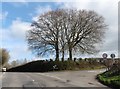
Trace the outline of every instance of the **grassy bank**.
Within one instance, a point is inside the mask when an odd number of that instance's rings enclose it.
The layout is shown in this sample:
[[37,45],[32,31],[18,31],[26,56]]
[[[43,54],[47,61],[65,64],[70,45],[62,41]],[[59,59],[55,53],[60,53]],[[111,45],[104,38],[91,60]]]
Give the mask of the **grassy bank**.
[[44,72],[53,71],[57,71],[72,70],[87,70],[100,69],[105,67],[104,65],[96,61],[91,61],[93,62],[89,61],[83,61],[85,60],[76,61],[66,61],[68,60],[61,62],[63,61],[52,61],[38,60],[39,61],[35,61],[27,63],[27,64],[15,67],[8,70],[6,71],[11,72]]
[[[108,86],[109,86],[116,89],[120,89],[120,70],[115,71],[115,70],[110,70],[98,75],[97,77],[100,82]],[[113,72],[114,71],[114,72]]]

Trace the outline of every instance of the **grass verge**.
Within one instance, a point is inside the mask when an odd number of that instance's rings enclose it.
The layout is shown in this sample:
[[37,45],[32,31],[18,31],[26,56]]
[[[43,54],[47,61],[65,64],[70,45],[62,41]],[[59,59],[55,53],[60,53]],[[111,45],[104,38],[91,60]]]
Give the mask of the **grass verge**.
[[120,74],[119,73],[113,74],[109,71],[107,71],[103,73],[98,75],[97,78],[99,81],[105,85],[106,85],[115,89],[120,89]]

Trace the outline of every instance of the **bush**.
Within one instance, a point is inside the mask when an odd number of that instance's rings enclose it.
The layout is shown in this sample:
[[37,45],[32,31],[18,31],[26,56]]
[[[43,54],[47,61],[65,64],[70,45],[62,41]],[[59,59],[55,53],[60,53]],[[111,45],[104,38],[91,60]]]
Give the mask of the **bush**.
[[100,82],[109,86],[114,87],[119,89],[120,87],[120,74],[118,73],[119,72],[114,70],[114,73],[113,70],[108,70],[110,71],[107,71],[103,73],[98,75],[98,78]]

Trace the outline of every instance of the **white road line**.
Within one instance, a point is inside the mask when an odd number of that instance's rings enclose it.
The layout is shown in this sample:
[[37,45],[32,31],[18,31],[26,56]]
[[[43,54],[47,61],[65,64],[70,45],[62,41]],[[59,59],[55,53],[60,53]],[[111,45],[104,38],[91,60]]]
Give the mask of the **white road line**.
[[[50,74],[45,74],[39,73],[40,75],[53,78],[56,79],[57,79],[63,82],[67,82],[69,80],[64,79],[54,76],[48,75]],[[76,83],[72,81],[71,81],[67,83],[77,87],[79,85],[76,85]]]
[[96,71],[86,71],[89,72],[98,72]]
[[49,77],[53,78],[66,82],[66,80],[60,78],[55,76],[47,75],[49,74],[44,74],[40,73],[40,75]]
[[101,73],[106,71],[104,70],[97,71],[93,70],[88,71],[86,72],[95,72],[93,73],[97,72],[100,72]]
[[35,82],[35,80],[28,74],[26,75],[28,79],[29,79],[33,82]]

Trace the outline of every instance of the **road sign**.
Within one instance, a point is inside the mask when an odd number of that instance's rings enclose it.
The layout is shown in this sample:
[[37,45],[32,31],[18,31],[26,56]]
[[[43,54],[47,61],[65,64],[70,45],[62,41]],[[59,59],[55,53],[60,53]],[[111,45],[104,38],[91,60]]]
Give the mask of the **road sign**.
[[108,56],[105,52],[102,56],[103,58],[107,58]]
[[115,54],[111,54],[111,56],[110,54],[111,58],[115,58]]

